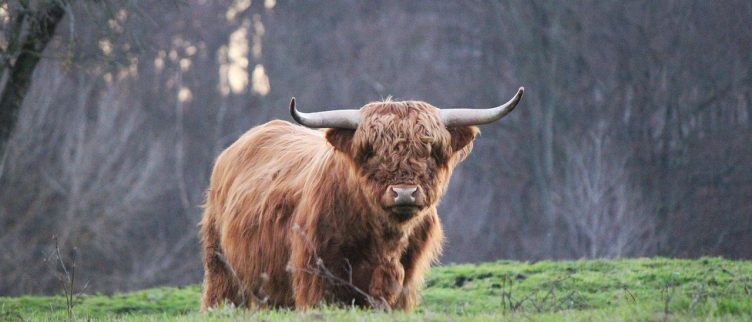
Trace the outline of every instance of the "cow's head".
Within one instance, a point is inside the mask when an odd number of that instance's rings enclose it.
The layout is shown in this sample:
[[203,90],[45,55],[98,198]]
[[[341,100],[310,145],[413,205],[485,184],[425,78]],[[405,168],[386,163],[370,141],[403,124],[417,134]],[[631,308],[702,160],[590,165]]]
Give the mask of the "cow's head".
[[490,109],[439,109],[425,102],[415,101],[394,102],[389,100],[367,104],[358,110],[336,110],[314,113],[303,113],[296,110],[294,97],[289,108],[293,117],[301,125],[314,128],[329,128],[326,132],[326,139],[337,151],[346,155],[358,176],[359,181],[373,210],[383,213],[400,222],[408,221],[425,209],[435,205],[443,195],[453,168],[468,155],[472,148],[472,142],[478,131],[476,125],[494,122],[513,110],[523,94],[523,88],[506,104]]

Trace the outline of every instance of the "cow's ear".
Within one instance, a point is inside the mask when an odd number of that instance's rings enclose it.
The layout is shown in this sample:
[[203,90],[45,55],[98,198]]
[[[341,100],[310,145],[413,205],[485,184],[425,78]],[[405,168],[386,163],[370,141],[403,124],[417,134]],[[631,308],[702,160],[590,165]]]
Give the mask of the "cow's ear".
[[460,126],[458,127],[451,127],[447,128],[451,135],[451,145],[453,157],[458,157],[457,161],[462,161],[471,152],[472,148],[472,143],[474,139],[481,131],[475,126]]
[[352,149],[352,143],[355,131],[348,129],[341,129],[331,128],[326,131],[326,138],[329,143],[337,150],[346,154],[351,155]]

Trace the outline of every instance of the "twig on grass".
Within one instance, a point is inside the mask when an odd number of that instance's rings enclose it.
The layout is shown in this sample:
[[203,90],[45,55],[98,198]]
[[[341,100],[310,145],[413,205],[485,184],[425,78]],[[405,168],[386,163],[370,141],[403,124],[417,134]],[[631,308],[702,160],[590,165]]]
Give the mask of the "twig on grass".
[[670,303],[674,296],[675,292],[675,288],[676,284],[672,281],[671,281],[661,287],[661,292],[663,303],[663,322],[668,321],[670,313]]
[[513,278],[509,274],[505,274],[502,278],[501,304],[503,312],[515,312],[527,301],[532,297],[533,293],[529,293],[528,295],[517,301],[515,301],[512,291],[513,283]]
[[531,292],[519,299],[515,299],[512,292],[513,278],[508,275],[504,275],[502,280],[501,301],[502,310],[505,312],[518,312],[526,302],[538,313],[542,313],[548,311],[555,312],[569,308],[585,306],[585,300],[578,290],[574,290],[567,292],[562,296],[557,294],[562,294],[561,283],[571,278],[571,275],[562,276],[539,287],[530,291]]
[[722,271],[729,275],[734,279],[730,285],[741,284],[742,288],[744,292],[747,296],[751,295],[752,291],[752,287],[750,287],[750,279],[749,275],[741,274],[737,274],[732,272],[725,267],[721,266]]
[[636,298],[632,292],[628,289],[626,285],[622,286],[623,291],[628,295],[629,295],[629,297],[627,301],[629,302],[629,299],[631,299],[632,303],[636,303]]
[[62,283],[66,304],[67,317],[68,321],[74,321],[74,311],[75,301],[77,294],[75,290],[76,264],[77,255],[78,251],[76,247],[73,248],[73,252],[71,260],[71,266],[69,270],[63,259],[63,257],[60,251],[59,242],[57,236],[53,236],[56,258],[64,274],[58,274],[58,278]]

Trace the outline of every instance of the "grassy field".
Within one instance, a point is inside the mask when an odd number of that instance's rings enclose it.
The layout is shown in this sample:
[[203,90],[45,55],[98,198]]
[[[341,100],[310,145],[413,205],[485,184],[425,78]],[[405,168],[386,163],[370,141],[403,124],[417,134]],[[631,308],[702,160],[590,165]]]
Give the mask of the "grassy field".
[[[507,261],[480,264],[448,265],[434,268],[428,277],[420,308],[412,313],[375,311],[350,308],[324,307],[303,313],[284,310],[250,311],[223,307],[204,315],[198,312],[200,285],[178,288],[158,288],[123,294],[106,295],[82,295],[77,298],[73,311],[76,320],[163,321],[217,321],[240,320],[295,321],[375,321],[384,320],[415,321],[419,320],[440,321],[450,320],[463,321],[533,320],[538,321],[602,321],[623,320],[636,321],[689,320],[752,321],[752,261],[735,261],[716,258],[685,260],[656,258],[644,259],[521,262]],[[30,296],[0,299],[0,321],[65,320],[67,316],[65,297]]]

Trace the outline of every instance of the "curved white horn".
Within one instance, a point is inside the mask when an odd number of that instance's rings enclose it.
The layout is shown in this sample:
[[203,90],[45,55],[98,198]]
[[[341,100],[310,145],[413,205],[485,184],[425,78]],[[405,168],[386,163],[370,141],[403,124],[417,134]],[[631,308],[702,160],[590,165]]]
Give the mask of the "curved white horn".
[[360,110],[336,110],[308,113],[304,113],[297,110],[295,98],[293,97],[290,103],[290,112],[294,120],[301,125],[311,128],[326,128],[357,129],[360,118]]
[[497,107],[486,109],[440,109],[440,116],[445,126],[449,127],[456,126],[461,126],[480,125],[490,123],[498,120],[505,116],[513,110],[524,94],[524,87],[520,87],[514,97],[506,103]]

